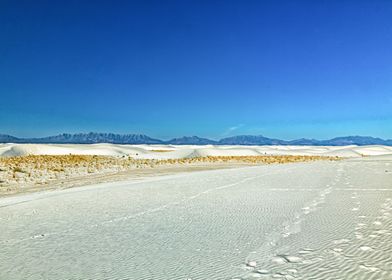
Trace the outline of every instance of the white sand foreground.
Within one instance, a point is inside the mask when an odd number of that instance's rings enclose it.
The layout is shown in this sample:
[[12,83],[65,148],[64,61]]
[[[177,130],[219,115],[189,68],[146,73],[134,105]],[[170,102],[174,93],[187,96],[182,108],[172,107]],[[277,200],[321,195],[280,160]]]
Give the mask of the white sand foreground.
[[392,160],[390,156],[381,155],[340,161],[325,161],[208,171],[160,177],[139,182],[119,182],[72,189],[0,198],[0,279],[237,279],[392,279]]

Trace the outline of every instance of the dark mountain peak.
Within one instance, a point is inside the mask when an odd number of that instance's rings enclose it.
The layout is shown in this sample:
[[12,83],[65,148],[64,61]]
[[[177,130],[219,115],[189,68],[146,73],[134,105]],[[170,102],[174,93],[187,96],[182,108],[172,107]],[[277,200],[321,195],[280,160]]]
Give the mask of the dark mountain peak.
[[25,142],[34,143],[66,143],[89,144],[102,143],[125,144],[159,144],[163,142],[157,139],[151,138],[145,135],[139,134],[127,134],[101,133],[90,132],[88,133],[79,133],[73,134],[65,133],[54,136],[45,137],[41,138],[25,139]]
[[19,138],[9,135],[5,134],[0,134],[0,143],[15,143],[19,141]]
[[205,138],[203,138],[196,136],[183,136],[183,137],[171,139],[165,143],[171,144],[180,145],[202,145],[217,144],[217,142],[216,141]]
[[380,138],[377,138],[369,136],[345,136],[343,137],[336,137],[329,140],[327,140],[321,141],[323,145],[332,145],[336,146],[351,145],[390,145],[391,140],[384,140]]

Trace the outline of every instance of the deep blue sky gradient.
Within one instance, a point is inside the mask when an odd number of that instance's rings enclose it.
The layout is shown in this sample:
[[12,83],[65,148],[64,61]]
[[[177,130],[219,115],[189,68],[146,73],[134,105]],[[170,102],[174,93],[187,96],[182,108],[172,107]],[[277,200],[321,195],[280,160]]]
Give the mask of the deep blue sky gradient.
[[392,1],[371,0],[333,1],[170,1],[22,1],[2,0],[0,6],[0,132],[21,136],[43,136],[65,132],[86,132],[145,133],[153,137],[168,138],[185,135],[194,135],[217,138],[238,134],[260,134],[287,139],[304,137],[323,138],[346,135],[370,135],[392,139]]

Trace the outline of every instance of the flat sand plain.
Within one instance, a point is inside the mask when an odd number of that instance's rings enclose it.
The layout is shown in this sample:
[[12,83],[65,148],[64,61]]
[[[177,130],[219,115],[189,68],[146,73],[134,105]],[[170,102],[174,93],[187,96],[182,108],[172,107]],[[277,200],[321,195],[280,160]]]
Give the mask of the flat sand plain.
[[208,170],[265,164],[277,164],[323,160],[336,160],[340,158],[321,156],[296,156],[292,155],[262,156],[213,156],[167,159],[134,159],[128,156],[117,157],[113,156],[79,155],[27,155],[23,156],[0,157],[0,196],[46,190],[61,189],[105,182],[134,179],[135,180],[146,177],[159,176],[167,174],[174,174],[193,171]]
[[392,279],[392,158],[386,154],[370,157],[360,157],[338,161],[326,161],[246,167],[188,173],[145,179],[139,182],[128,181],[0,198],[0,279],[305,279]]

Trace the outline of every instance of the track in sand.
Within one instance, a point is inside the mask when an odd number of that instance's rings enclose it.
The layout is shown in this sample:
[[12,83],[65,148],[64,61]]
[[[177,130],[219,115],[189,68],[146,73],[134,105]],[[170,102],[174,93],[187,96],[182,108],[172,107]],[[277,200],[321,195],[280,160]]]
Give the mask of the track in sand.
[[208,171],[155,178],[139,182],[112,183],[66,190],[17,196],[0,199],[0,279],[208,279],[392,279],[392,161],[385,159],[358,159],[333,162],[314,162]]

